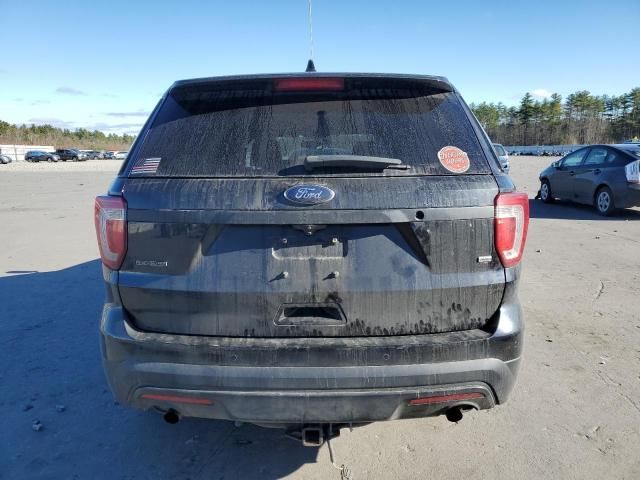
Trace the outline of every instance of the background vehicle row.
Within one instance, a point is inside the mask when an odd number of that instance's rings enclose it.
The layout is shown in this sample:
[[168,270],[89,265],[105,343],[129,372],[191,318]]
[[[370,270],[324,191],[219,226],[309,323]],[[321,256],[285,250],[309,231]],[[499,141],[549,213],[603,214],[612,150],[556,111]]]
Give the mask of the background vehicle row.
[[[128,152],[118,151],[112,151],[108,152],[74,149],[56,149],[55,152],[50,152],[39,150],[27,151],[24,157],[25,161],[36,163],[42,161],[54,162],[63,161],[85,161],[89,159],[125,159]],[[11,159],[5,156],[9,161],[1,161],[1,163],[9,163]]]

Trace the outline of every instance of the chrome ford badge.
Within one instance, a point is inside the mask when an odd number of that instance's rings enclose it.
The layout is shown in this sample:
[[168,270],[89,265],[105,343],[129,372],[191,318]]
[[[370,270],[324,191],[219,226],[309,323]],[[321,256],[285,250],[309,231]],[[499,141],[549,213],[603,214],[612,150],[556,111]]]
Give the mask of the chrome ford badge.
[[324,186],[312,184],[302,184],[291,187],[284,192],[284,197],[288,200],[293,203],[305,205],[311,205],[325,203],[331,201],[335,195],[334,191]]

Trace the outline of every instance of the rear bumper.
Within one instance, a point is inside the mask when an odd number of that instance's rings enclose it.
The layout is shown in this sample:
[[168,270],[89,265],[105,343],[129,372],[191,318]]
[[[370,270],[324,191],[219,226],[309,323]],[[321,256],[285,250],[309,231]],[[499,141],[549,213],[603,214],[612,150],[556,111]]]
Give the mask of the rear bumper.
[[619,189],[614,193],[614,202],[617,208],[628,208],[633,207],[640,206],[640,185],[632,184],[626,184],[625,188]]
[[[477,330],[444,334],[388,337],[269,339],[203,337],[145,333],[135,330],[127,323],[126,315],[118,304],[105,304],[101,321],[101,344],[105,371],[112,390],[120,402],[138,408],[176,409],[181,415],[262,423],[352,423],[439,415],[455,405],[480,409],[490,408],[506,401],[514,385],[522,349],[523,326],[519,303],[502,305],[493,334]],[[426,397],[419,405],[410,405],[409,401]]]

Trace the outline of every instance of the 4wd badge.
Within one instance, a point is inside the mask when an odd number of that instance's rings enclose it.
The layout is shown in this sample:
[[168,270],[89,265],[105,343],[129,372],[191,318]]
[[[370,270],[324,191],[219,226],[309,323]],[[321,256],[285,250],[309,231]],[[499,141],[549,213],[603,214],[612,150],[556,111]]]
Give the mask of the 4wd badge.
[[312,205],[324,203],[331,201],[335,195],[334,191],[324,186],[312,184],[301,184],[288,188],[284,193],[284,197],[290,202],[303,205]]

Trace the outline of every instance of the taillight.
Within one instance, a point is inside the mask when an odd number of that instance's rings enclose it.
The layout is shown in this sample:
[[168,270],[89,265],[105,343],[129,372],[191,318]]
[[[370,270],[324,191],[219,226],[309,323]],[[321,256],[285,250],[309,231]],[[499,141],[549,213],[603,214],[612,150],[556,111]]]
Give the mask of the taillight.
[[628,183],[640,184],[640,159],[630,163],[625,166],[625,170],[626,178]]
[[524,193],[513,192],[515,193],[502,193],[497,196],[495,200],[495,246],[503,267],[512,267],[518,264],[522,257],[527,235],[529,219],[529,207],[528,196]]
[[337,91],[344,90],[344,78],[304,78],[282,78],[274,80],[274,90],[282,92],[283,91]]
[[102,262],[108,267],[114,270],[119,270],[125,255],[127,246],[126,203],[122,197],[106,196],[99,196],[95,198],[94,218],[96,231]]

